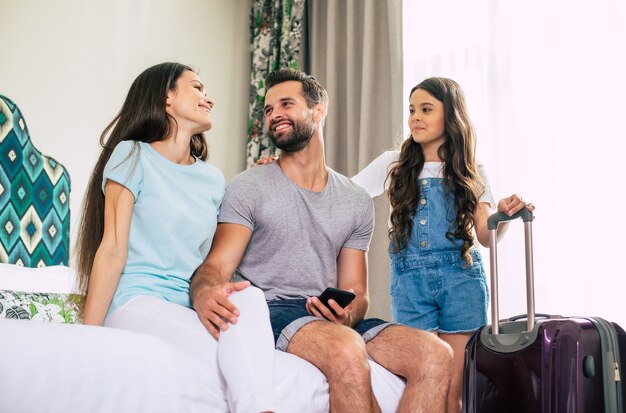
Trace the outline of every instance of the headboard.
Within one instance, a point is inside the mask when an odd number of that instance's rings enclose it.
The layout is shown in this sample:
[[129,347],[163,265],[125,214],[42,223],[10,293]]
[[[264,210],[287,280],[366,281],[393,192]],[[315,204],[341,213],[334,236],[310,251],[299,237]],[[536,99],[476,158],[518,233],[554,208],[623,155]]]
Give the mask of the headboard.
[[65,167],[54,159],[44,155],[32,144],[26,123],[20,110],[15,103],[5,96],[0,95],[0,263],[8,263],[28,267],[40,267],[54,265],[68,265],[69,257],[70,214],[69,201],[71,183],[69,175]]

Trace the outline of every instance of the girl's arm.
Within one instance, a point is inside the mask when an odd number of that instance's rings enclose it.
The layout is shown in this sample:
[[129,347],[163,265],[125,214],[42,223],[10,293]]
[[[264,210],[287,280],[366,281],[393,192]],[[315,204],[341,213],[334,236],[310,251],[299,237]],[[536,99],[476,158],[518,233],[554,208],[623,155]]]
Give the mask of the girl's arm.
[[375,159],[357,174],[351,178],[352,181],[366,190],[372,198],[382,194],[385,190],[385,183],[389,169],[392,163],[398,160],[399,155],[399,151],[386,151]]
[[[488,218],[491,214],[489,203],[479,202],[473,217],[476,236],[481,245],[485,247],[489,247],[489,234],[487,224]],[[521,210],[522,208],[527,207],[530,211],[534,210],[534,204],[524,202],[520,196],[514,194],[509,197],[501,199],[498,203],[497,210],[499,212],[503,212],[510,216],[511,216]],[[506,231],[509,222],[503,222],[498,225],[497,232],[497,240],[499,241]]]
[[89,279],[89,283],[83,319],[83,324],[99,325],[103,323],[119,281],[123,269],[126,263],[132,210],[134,205],[134,197],[131,191],[122,185],[114,181],[108,180],[105,187],[104,224],[103,238],[96,252],[93,267]]

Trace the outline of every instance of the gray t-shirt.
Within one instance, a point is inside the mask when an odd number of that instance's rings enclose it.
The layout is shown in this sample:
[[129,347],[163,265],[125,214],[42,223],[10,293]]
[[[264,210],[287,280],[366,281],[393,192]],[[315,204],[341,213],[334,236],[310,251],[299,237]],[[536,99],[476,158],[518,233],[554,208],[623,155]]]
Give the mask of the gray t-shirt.
[[254,231],[236,274],[264,290],[267,300],[301,298],[320,294],[327,286],[337,287],[337,258],[342,247],[367,251],[373,231],[373,204],[369,195],[348,178],[328,168],[328,183],[322,192],[314,192],[301,188],[284,175],[277,163],[254,167],[234,177],[226,192],[217,222],[243,225]]

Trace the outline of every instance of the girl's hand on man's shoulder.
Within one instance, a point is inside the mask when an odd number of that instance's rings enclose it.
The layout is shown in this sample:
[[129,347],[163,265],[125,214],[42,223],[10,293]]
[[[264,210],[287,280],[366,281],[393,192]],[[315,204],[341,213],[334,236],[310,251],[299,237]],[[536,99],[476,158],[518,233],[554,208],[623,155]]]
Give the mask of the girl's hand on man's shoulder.
[[263,165],[264,165],[272,163],[279,158],[278,155],[274,155],[270,156],[264,156],[258,159],[254,165],[252,166]]

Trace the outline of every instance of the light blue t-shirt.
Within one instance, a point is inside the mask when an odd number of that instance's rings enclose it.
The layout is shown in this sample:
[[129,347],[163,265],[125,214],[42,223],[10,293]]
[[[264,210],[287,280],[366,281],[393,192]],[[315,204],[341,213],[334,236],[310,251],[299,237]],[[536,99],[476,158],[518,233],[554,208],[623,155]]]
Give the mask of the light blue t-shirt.
[[189,288],[190,277],[208,254],[216,228],[217,216],[225,190],[225,180],[218,169],[198,159],[192,165],[180,165],[170,161],[161,155],[146,142],[123,141],[117,145],[104,169],[102,187],[104,191],[107,180],[118,182],[130,190],[135,198],[131,221],[127,262],[124,268],[108,314],[110,314],[131,298],[138,295],[150,295],[190,307]]

